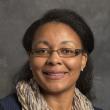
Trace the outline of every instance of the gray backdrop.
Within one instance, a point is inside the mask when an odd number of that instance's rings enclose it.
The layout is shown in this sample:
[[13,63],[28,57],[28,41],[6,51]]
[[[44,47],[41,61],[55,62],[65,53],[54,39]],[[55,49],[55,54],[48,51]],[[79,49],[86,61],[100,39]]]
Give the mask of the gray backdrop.
[[13,77],[20,69],[24,63],[27,59],[26,53],[22,47],[21,42],[22,37],[26,29],[32,22],[38,18],[46,11],[50,9],[57,8],[65,8],[72,9],[79,13],[87,22],[92,29],[94,33],[95,39],[95,50],[92,56],[94,57],[94,72],[95,76],[94,81],[94,90],[96,94],[97,98],[94,103],[97,106],[104,108],[104,110],[110,110],[110,100],[109,102],[110,94],[110,86],[109,82],[110,78],[110,44],[110,13],[110,0],[0,0],[0,97],[3,97],[9,94],[11,91],[13,83],[12,82]]

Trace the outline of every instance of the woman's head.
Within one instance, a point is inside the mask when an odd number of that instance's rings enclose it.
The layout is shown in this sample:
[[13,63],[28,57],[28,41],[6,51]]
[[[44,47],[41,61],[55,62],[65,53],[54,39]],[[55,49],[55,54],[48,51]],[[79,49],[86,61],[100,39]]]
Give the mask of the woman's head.
[[32,46],[32,51],[30,54],[29,61],[30,59],[30,66],[32,70],[34,77],[39,85],[44,91],[49,92],[56,93],[68,90],[69,89],[73,90],[73,87],[75,87],[76,82],[80,74],[80,71],[85,67],[87,59],[87,55],[84,51],[83,53],[83,47],[79,37],[76,32],[67,25],[63,23],[55,22],[48,22],[50,23],[45,23],[45,24],[39,27],[39,28],[34,35]]
[[[30,65],[32,70],[29,74],[33,74],[36,80],[43,89],[48,90],[50,89],[51,92],[57,92],[54,90],[59,90],[60,93],[62,91],[60,90],[65,90],[72,86],[72,84],[77,86],[84,94],[88,95],[90,91],[91,87],[92,76],[91,71],[89,60],[89,54],[93,51],[94,47],[94,42],[93,35],[89,27],[88,26],[81,17],[74,12],[69,10],[63,9],[56,9],[48,12],[40,19],[34,22],[27,30],[24,36],[23,41],[23,45],[29,56]],[[76,54],[72,57],[68,57],[70,56],[65,57],[61,57],[67,54],[71,54],[72,53]],[[36,53],[40,55],[36,57]],[[78,51],[75,50],[78,49]],[[69,49],[71,50],[66,50]],[[41,53],[44,52],[43,54]]]

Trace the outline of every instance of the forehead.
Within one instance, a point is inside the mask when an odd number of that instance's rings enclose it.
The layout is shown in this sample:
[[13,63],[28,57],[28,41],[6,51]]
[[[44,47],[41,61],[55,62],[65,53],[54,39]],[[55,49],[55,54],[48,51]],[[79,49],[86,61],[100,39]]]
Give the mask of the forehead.
[[48,23],[47,23],[39,27],[34,36],[34,38],[33,43],[37,43],[43,41],[47,42],[51,45],[58,45],[63,43],[61,42],[65,42],[65,44],[70,43],[74,43],[72,44],[81,46],[81,41],[79,36],[71,27],[66,24],[57,22],[50,22]]

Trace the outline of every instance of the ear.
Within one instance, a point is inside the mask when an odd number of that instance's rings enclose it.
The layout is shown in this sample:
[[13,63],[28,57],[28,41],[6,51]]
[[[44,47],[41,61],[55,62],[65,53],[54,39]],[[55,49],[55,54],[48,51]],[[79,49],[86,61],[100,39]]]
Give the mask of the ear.
[[81,71],[83,71],[86,66],[87,60],[88,60],[88,56],[87,53],[83,53],[82,56],[82,62],[81,67]]

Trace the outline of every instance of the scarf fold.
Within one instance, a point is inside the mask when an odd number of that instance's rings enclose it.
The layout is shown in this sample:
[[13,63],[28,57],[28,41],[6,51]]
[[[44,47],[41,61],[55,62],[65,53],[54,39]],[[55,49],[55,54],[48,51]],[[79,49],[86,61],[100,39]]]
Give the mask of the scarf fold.
[[[18,82],[18,83],[16,87],[18,99],[20,102],[22,106],[22,110],[51,110],[53,109],[49,107],[46,101],[43,96],[40,92],[39,88],[35,80],[33,79],[32,78],[29,82],[23,81]],[[86,96],[84,96],[76,87],[75,90],[75,96],[73,98],[74,101],[73,105],[72,110],[94,110],[92,105],[90,101],[88,100]]]

